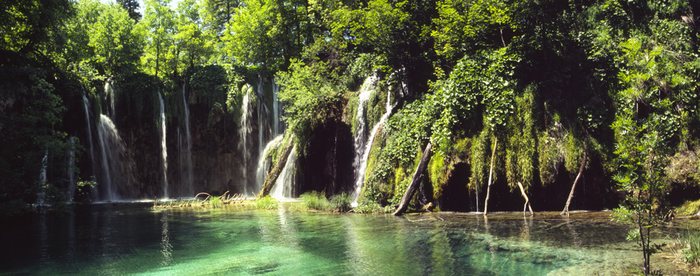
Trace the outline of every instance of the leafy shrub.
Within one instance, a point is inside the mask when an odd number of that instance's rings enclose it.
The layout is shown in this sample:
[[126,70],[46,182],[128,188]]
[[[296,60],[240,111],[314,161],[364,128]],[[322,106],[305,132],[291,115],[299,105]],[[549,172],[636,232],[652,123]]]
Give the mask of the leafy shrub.
[[331,209],[331,203],[326,198],[324,194],[315,191],[311,192],[305,193],[300,196],[301,201],[303,202],[304,206],[310,209],[326,211]]
[[684,242],[686,244],[686,248],[682,252],[685,262],[691,264],[696,265],[700,264],[700,232],[694,232],[691,234],[686,235]]
[[268,196],[263,197],[256,200],[255,201],[255,207],[258,209],[267,209],[265,210],[277,209],[278,205],[278,204],[277,200],[276,200],[268,195]]
[[372,214],[389,213],[393,210],[392,206],[388,206],[382,207],[379,203],[372,201],[367,201],[363,202],[360,202],[358,206],[352,210],[356,213],[363,214]]
[[347,212],[351,210],[352,209],[351,205],[352,201],[352,198],[346,193],[342,193],[337,195],[336,195],[331,198],[330,203],[332,209],[339,212]]

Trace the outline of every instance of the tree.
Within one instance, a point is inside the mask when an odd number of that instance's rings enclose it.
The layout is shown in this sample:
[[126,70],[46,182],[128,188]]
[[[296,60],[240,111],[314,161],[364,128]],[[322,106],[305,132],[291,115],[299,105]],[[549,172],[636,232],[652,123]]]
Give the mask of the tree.
[[68,0],[10,0],[8,1],[3,1],[0,11],[0,49],[19,52],[26,54],[44,48],[48,47],[47,52],[53,50],[56,44],[57,27],[61,25],[61,20],[68,16],[72,10]]
[[139,23],[139,30],[145,38],[145,42],[144,55],[141,56],[141,64],[144,69],[144,71],[157,77],[162,77],[167,71],[167,57],[168,53],[174,46],[172,35],[175,33],[175,25],[174,14],[169,7],[169,0],[146,0],[145,3],[143,19]]
[[637,240],[642,248],[643,258],[643,270],[646,275],[651,274],[650,256],[661,248],[651,242],[652,229],[659,226],[663,221],[666,210],[665,193],[668,187],[665,171],[674,140],[679,137],[682,119],[675,111],[686,108],[679,96],[695,90],[695,84],[690,83],[685,68],[679,68],[672,62],[668,64],[669,59],[684,58],[675,45],[655,40],[654,36],[640,35],[620,43],[621,53],[618,62],[621,69],[619,77],[622,88],[616,96],[618,111],[612,127],[615,132],[615,164],[617,172],[614,178],[620,189],[626,193],[625,200],[616,211],[618,219],[632,223],[635,227],[630,231],[629,238]]
[[180,49],[180,53],[183,57],[175,57],[178,61],[178,68],[182,68],[183,71],[186,67],[190,69],[207,61],[209,55],[213,52],[214,38],[202,30],[202,22],[197,9],[195,0],[183,0],[178,4],[177,13],[177,32],[173,35],[174,43]]
[[97,17],[97,21],[87,27],[89,34],[89,40],[88,44],[93,50],[95,55],[93,58],[98,70],[106,77],[113,76],[117,74],[130,72],[135,70],[137,61],[141,53],[141,38],[135,30],[135,22],[121,6],[115,4],[111,4],[104,7]]
[[117,0],[117,3],[121,5],[127,11],[129,15],[134,21],[138,21],[141,19],[141,15],[138,13],[139,5],[138,1],[136,0]]

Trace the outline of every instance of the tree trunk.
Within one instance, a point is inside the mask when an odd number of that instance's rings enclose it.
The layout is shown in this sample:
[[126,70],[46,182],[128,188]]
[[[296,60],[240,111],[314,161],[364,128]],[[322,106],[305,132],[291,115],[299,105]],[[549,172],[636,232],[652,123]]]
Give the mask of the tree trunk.
[[492,149],[492,153],[490,163],[489,175],[488,180],[487,191],[485,199],[484,207],[484,211],[483,215],[487,217],[488,211],[488,203],[490,195],[490,188],[492,184],[493,176],[493,172],[494,162],[497,145],[498,141],[496,136],[494,139],[494,144]]
[[584,151],[584,155],[577,175],[572,185],[571,189],[564,207],[560,215],[564,215],[569,216],[569,208],[572,198],[573,198],[576,186],[583,173],[587,159],[586,153]]
[[525,213],[529,208],[530,215],[534,215],[529,199],[521,182],[518,181],[517,184],[525,201],[523,209],[523,213]]
[[292,138],[282,153],[282,155],[278,156],[276,164],[273,168],[267,175],[261,190],[258,195],[258,199],[268,195],[274,184],[278,178],[283,169],[285,165],[289,155],[290,155],[293,148],[293,141]]
[[423,176],[423,173],[431,157],[432,153],[431,149],[433,145],[429,142],[423,151],[423,155],[419,164],[413,176],[412,181],[402,198],[398,207],[392,215],[398,216],[402,215],[406,210],[410,201],[417,189],[419,184],[420,184]]

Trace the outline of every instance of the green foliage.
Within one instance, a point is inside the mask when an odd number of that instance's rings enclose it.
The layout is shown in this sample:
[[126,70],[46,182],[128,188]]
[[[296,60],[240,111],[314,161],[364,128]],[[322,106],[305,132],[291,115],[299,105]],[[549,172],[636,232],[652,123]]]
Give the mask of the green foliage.
[[61,33],[55,29],[64,18],[70,15],[72,11],[69,0],[44,1],[38,0],[9,0],[3,2],[0,11],[0,49],[10,51],[25,53],[29,53],[38,50],[56,51],[60,49],[60,45],[56,45],[56,41]]
[[329,211],[332,207],[331,203],[324,194],[314,191],[311,192],[305,193],[300,196],[302,202],[306,208],[315,210],[324,211]]
[[698,151],[688,150],[683,151],[679,151],[670,158],[669,163],[665,170],[666,174],[670,182],[685,185],[697,185],[700,181],[700,160],[698,160]]
[[472,1],[442,0],[437,3],[438,16],[434,20],[435,28],[431,34],[436,43],[435,50],[438,55],[453,62],[465,55],[478,49],[500,47],[509,42],[511,34],[519,29],[513,14],[518,8],[518,1],[500,0],[476,0]]
[[285,114],[284,119],[290,129],[300,141],[300,145],[306,145],[305,142],[315,127],[323,123],[327,120],[336,120],[340,121],[342,118],[342,95],[335,84],[329,79],[324,77],[323,73],[327,67],[325,63],[316,63],[308,65],[296,60],[291,63],[289,72],[280,72],[277,76],[277,80],[281,87],[279,98],[285,105]]
[[335,211],[338,212],[345,213],[343,212],[348,212],[352,209],[351,204],[353,200],[353,199],[349,194],[345,193],[343,193],[332,196],[330,200],[330,208]]
[[143,19],[139,22],[137,27],[139,32],[145,37],[145,42],[144,53],[141,57],[141,62],[142,70],[150,74],[161,78],[166,75],[171,74],[175,74],[177,67],[168,66],[169,61],[174,59],[176,50],[173,39],[176,30],[174,13],[169,6],[169,0],[146,0],[144,3]]
[[453,169],[450,163],[446,164],[445,156],[439,152],[433,155],[428,165],[428,175],[430,179],[433,189],[434,198],[439,198],[442,194],[442,187],[447,183],[450,171]]
[[700,265],[700,233],[697,232],[687,233],[682,242],[687,246],[682,251],[683,258],[685,262],[694,265]]
[[473,138],[470,157],[471,157],[470,163],[470,177],[468,186],[472,189],[476,190],[488,183],[486,178],[488,175],[490,153],[489,150],[491,144],[488,129],[483,129],[480,134]]
[[58,85],[65,85],[65,92],[71,91],[70,81],[62,78],[57,78],[31,61],[15,55],[8,55],[7,59],[0,61],[0,134],[0,142],[4,145],[13,145],[0,147],[0,176],[3,180],[0,190],[0,202],[13,206],[24,204],[34,203],[39,184],[37,179],[40,169],[40,162],[47,151],[50,157],[65,148],[65,133],[59,130],[62,114],[65,109],[60,92],[56,90]]
[[255,205],[256,209],[274,210],[278,208],[278,204],[280,204],[276,200],[268,195],[268,196],[263,197],[261,198],[257,198],[255,201]]
[[114,4],[105,7],[98,17],[96,22],[88,27],[89,39],[88,45],[94,49],[94,60],[100,70],[107,77],[126,72],[135,69],[136,62],[141,53],[141,38],[135,29],[135,22],[121,6]]
[[533,89],[530,88],[524,91],[523,95],[517,96],[515,100],[515,112],[509,117],[508,128],[509,131],[506,143],[506,158],[505,162],[506,172],[506,178],[511,189],[516,188],[519,181],[525,189],[531,187],[534,181],[535,171],[535,161],[537,158],[536,137],[534,111],[534,98]]
[[390,213],[394,211],[392,206],[384,206],[384,207],[378,203],[373,201],[361,201],[356,208],[353,209],[353,212],[360,214],[377,214]]
[[693,216],[699,213],[700,211],[700,200],[696,200],[694,201],[687,201],[680,206],[678,207],[674,210],[677,215],[682,216]]

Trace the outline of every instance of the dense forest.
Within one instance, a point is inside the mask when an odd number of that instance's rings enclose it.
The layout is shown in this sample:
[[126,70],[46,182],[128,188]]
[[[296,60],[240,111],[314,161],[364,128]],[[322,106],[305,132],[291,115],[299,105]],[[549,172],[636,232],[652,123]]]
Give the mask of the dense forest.
[[[294,155],[296,184],[289,193],[293,197],[307,191],[356,194],[361,205],[397,206],[413,178],[427,144],[430,155],[415,203],[432,203],[443,210],[519,210],[526,200],[536,210],[616,208],[620,203],[633,209],[647,201],[650,209],[698,198],[700,181],[698,91],[699,68],[697,15],[700,5],[697,1],[544,0],[540,1],[485,0],[365,0],[361,1],[231,0],[182,0],[173,5],[166,0],[100,2],[96,0],[6,0],[0,12],[0,177],[0,201],[7,210],[20,210],[33,203],[192,195],[199,191],[255,194],[263,186],[255,176],[258,161],[269,162],[262,175],[277,171]],[[113,170],[103,166],[117,162],[106,152],[122,147],[115,158],[131,162]],[[284,132],[268,152],[262,147]],[[118,129],[118,140],[101,137]]]

